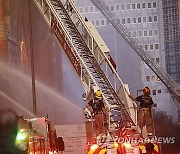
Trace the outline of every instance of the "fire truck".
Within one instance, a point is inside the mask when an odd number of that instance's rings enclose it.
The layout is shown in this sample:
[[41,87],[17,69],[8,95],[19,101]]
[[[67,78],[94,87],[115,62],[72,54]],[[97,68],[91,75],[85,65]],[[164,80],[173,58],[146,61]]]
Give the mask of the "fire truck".
[[56,134],[56,131],[53,126],[51,122],[47,119],[43,117],[42,118],[26,119],[22,118],[24,117],[19,117],[18,120],[18,132],[16,140],[16,144],[21,150],[26,151],[31,154],[39,153],[42,154],[48,153],[51,154],[60,153],[60,151],[64,151],[64,149],[62,149],[63,143],[64,142],[59,142],[60,140],[62,141],[60,137],[59,139]]

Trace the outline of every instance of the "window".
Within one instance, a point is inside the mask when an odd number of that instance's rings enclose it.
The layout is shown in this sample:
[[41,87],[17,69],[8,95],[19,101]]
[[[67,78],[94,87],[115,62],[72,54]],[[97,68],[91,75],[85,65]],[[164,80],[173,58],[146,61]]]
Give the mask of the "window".
[[150,15],[148,18],[148,22],[152,22],[152,17]]
[[137,32],[139,33],[139,37],[142,37],[142,31]]
[[118,5],[116,5],[116,10],[119,10],[120,8],[120,6]]
[[149,36],[153,36],[153,34],[152,30],[149,30]]
[[144,32],[144,36],[146,37],[148,35],[146,29]]
[[147,18],[145,17],[143,17],[143,22],[147,22]]
[[146,3],[142,3],[142,8],[145,9],[146,7]]
[[131,23],[131,19],[129,18],[127,18],[127,23]]
[[147,49],[148,51],[148,45],[144,45],[146,51]]
[[98,12],[98,10],[95,6],[95,12]]
[[96,26],[99,26],[99,20],[96,20]]
[[155,2],[153,2],[153,8],[156,8],[157,7],[157,3]]
[[159,49],[159,44],[155,44],[155,49]]
[[120,19],[118,17],[117,21],[118,25],[120,23]]
[[156,16],[154,16],[154,22],[158,22],[158,17]]
[[150,76],[146,76],[146,82],[150,82]]
[[155,82],[156,81],[156,77],[154,76],[150,77],[152,78],[152,82]]
[[153,50],[153,44],[150,44],[150,50]]
[[92,7],[90,7],[90,12],[93,12],[94,10],[94,8]]
[[121,6],[121,10],[125,10],[125,7],[123,3]]
[[151,3],[148,3],[148,8],[151,8]]
[[111,6],[111,11],[114,11],[114,6]]
[[130,4],[127,4],[127,10],[130,10]]
[[141,23],[141,17],[138,17],[138,23]]
[[136,23],[136,18],[131,19],[134,20],[131,22]]
[[160,58],[156,58],[156,64],[159,64],[160,62]]
[[125,18],[122,19],[122,24],[125,24]]
[[133,33],[133,37],[137,37],[137,34],[135,30]]
[[80,13],[83,13],[83,8],[79,8]]
[[106,21],[106,25],[109,25],[109,21],[107,19]]
[[85,13],[88,13],[88,7],[85,7]]
[[137,9],[141,9],[141,7],[140,3],[137,3]]
[[158,89],[158,93],[161,93],[161,89]]
[[132,9],[136,9],[135,4],[132,4]]
[[158,30],[154,30],[154,35],[157,36],[158,34]]
[[104,25],[105,24],[104,20],[101,20],[101,25]]
[[152,94],[155,95],[156,95],[156,90],[152,90]]

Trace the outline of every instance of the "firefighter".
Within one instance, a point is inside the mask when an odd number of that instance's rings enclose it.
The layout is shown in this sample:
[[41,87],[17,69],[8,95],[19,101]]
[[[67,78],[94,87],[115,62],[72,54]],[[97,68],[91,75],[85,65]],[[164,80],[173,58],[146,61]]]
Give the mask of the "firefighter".
[[17,116],[13,111],[9,110],[1,110],[0,113],[0,154],[25,154],[27,153],[22,151],[18,148],[17,148],[15,144],[17,132],[18,132],[18,123]]
[[140,102],[140,107],[138,117],[138,124],[141,129],[142,131],[142,129],[146,124],[147,133],[148,131],[148,136],[152,136],[153,134],[153,124],[151,112],[151,108],[154,103],[151,97],[150,96],[150,89],[147,87],[146,86],[143,90],[143,95],[141,95],[135,98],[131,95],[128,96],[134,101],[136,101]]
[[97,90],[94,94],[94,98],[90,100],[86,106],[93,115],[94,113],[95,119],[96,133],[96,137],[97,136],[102,133],[105,133],[104,120],[107,116],[104,105],[102,94],[100,90]]

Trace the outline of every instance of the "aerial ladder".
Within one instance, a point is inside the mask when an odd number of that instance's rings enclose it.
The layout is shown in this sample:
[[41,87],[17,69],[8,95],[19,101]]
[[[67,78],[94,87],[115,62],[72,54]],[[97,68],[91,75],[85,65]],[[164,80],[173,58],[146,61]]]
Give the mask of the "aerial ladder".
[[151,57],[140,42],[132,36],[128,29],[122,24],[118,22],[119,20],[119,19],[114,13],[110,11],[108,6],[107,6],[103,0],[91,0],[91,1],[105,17],[112,25],[117,31],[129,44],[134,50],[149,67],[157,76],[164,84],[167,88],[173,95],[177,100],[180,104],[180,85],[175,82],[166,71],[154,62]]
[[107,51],[103,51],[103,48],[97,40],[93,36],[88,27],[85,20],[80,15],[72,0],[34,0],[34,4],[35,3],[50,29],[51,29],[56,36],[64,51],[74,69],[84,88],[87,95],[95,86],[101,91],[106,105],[108,116],[108,133],[117,131],[120,127],[124,126],[125,127],[138,129],[137,125],[136,106],[132,100],[128,97],[129,91],[128,86],[123,83],[116,70],[112,62],[112,58],[110,56]]

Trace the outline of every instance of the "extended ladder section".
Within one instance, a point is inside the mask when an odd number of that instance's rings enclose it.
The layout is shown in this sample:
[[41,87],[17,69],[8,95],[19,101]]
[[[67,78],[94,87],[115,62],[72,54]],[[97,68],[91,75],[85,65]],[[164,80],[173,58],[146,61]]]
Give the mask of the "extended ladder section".
[[[132,119],[130,114],[131,114],[127,108],[127,104],[122,101],[116,92],[120,89],[125,89],[121,80],[116,71],[114,67],[105,53],[101,49],[89,31],[86,24],[84,19],[79,15],[78,11],[71,0],[34,0],[34,1],[48,25],[53,31],[59,41],[78,76],[83,85],[85,90],[88,93],[95,85],[102,91],[104,100],[107,105],[109,114],[108,123],[109,129],[118,129],[120,125],[129,125],[134,126],[137,124],[135,119],[136,118]],[[117,119],[123,119],[121,120],[115,120]]]
[[154,62],[151,57],[141,44],[142,43],[139,43],[137,39],[134,38],[126,27],[122,24],[118,22],[119,20],[119,19],[114,13],[110,11],[108,6],[107,6],[103,0],[91,0],[91,1],[99,10],[114,27],[117,31],[129,44],[136,52],[142,59],[151,69],[165,85],[170,91],[176,99],[180,102],[180,85],[177,84],[170,76],[170,75]]

